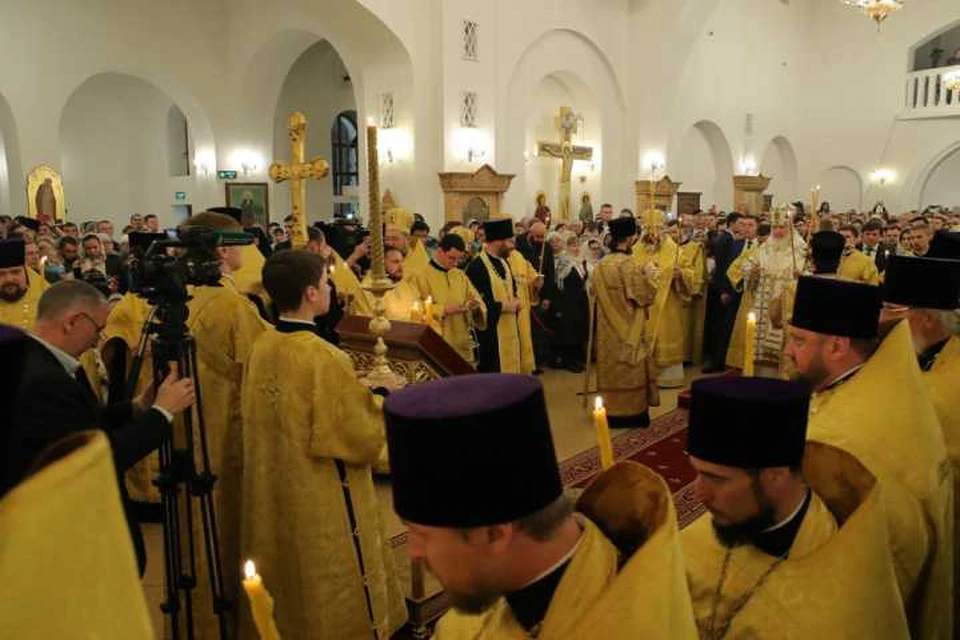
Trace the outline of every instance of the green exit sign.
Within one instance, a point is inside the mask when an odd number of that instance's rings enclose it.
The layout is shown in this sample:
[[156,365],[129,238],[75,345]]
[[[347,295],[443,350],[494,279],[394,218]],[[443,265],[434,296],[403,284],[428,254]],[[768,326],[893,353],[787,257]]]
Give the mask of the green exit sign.
[[237,178],[237,171],[233,170],[218,170],[217,175],[218,179],[223,180],[232,180]]
[[179,191],[175,192],[175,200],[179,202],[184,202],[187,198],[187,192],[182,191]]

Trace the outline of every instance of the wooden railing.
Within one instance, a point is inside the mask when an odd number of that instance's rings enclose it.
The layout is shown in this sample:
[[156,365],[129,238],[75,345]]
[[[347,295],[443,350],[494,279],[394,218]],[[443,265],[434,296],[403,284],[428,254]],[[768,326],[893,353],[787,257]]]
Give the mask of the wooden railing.
[[941,117],[960,116],[960,89],[948,90],[943,83],[943,77],[947,74],[953,72],[960,72],[960,65],[955,66],[943,67],[909,73],[906,80],[904,109],[901,115],[902,119],[936,118]]

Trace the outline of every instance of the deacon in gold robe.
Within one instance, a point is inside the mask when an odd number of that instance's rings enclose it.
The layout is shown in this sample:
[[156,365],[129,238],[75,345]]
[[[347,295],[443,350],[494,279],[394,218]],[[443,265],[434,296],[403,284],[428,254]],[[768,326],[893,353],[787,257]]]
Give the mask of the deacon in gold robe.
[[462,270],[458,266],[466,250],[466,245],[460,235],[448,234],[441,239],[438,248],[426,269],[410,277],[410,282],[423,300],[430,298],[439,315],[437,325],[443,338],[467,362],[476,365],[475,347],[476,343],[475,330],[486,328],[486,308],[481,296]]
[[874,259],[856,249],[856,245],[859,240],[859,231],[854,226],[841,226],[839,231],[845,238],[845,248],[838,272],[839,277],[854,281],[872,285],[880,285],[880,275]]
[[371,294],[363,289],[355,273],[337,252],[327,243],[323,231],[312,226],[307,228],[309,241],[305,249],[322,257],[328,263],[328,276],[343,303],[345,314],[373,317],[373,299]]
[[534,348],[532,326],[533,300],[543,284],[543,277],[515,246],[515,240],[511,238],[506,240],[507,245],[510,249],[510,253],[506,260],[515,280],[518,300],[522,303],[523,307],[517,315],[520,337],[520,373],[531,374],[537,369]]
[[879,486],[873,476],[849,453],[823,444],[804,442],[810,394],[806,385],[767,378],[717,378],[693,382],[688,447],[691,465],[697,470],[696,497],[710,511],[682,532],[681,538],[694,610],[701,639],[796,638],[910,638],[888,542]]
[[[202,386],[203,416],[212,472],[217,478],[213,491],[225,596],[235,601],[239,597],[241,559],[239,546],[242,475],[242,446],[241,387],[243,371],[255,339],[267,326],[261,319],[254,304],[236,290],[231,275],[242,268],[242,249],[237,246],[219,246],[212,256],[205,253],[194,257],[204,260],[219,259],[223,276],[219,286],[187,287],[191,296],[187,325],[198,346],[196,375]],[[197,639],[219,638],[218,622],[213,613],[205,547],[200,543],[197,547],[197,587],[194,591],[194,617]],[[190,218],[182,227],[200,227],[219,233],[243,233],[239,223],[224,214],[203,212]],[[192,499],[194,540],[203,540],[202,520],[198,501]],[[234,629],[235,619],[228,612],[228,629]],[[183,434],[183,428],[175,428],[175,434]],[[184,527],[187,519],[182,516],[180,521]],[[197,445],[196,460],[201,459]]]
[[651,209],[644,212],[641,219],[643,234],[640,241],[633,246],[633,255],[640,266],[655,265],[658,275],[656,286],[656,296],[649,310],[649,319],[644,330],[646,342],[653,350],[653,358],[660,373],[657,383],[664,388],[683,386],[684,334],[683,311],[684,299],[692,289],[697,275],[693,265],[681,264],[679,245],[663,229],[666,220],[662,211]]
[[454,606],[436,625],[436,640],[489,640],[533,638],[574,640],[646,638],[693,640],[697,635],[685,581],[674,507],[665,481],[652,470],[632,462],[621,462],[595,479],[578,500],[575,513],[563,491],[542,388],[535,377],[514,375],[454,377],[406,388],[386,400],[387,434],[393,480],[394,508],[410,529],[410,558],[427,562]]
[[692,277],[689,282],[689,290],[682,279],[676,285],[682,301],[682,313],[684,332],[683,342],[684,346],[684,354],[683,359],[684,363],[700,364],[702,360],[706,299],[707,266],[704,245],[701,241],[694,239],[692,233],[692,223],[685,219],[678,225],[679,237],[675,238],[680,247],[679,266],[682,272],[690,271]]
[[0,581],[6,586],[0,601],[0,637],[25,640],[44,640],[56,638],[122,638],[132,640],[148,640],[155,637],[117,484],[116,470],[107,437],[100,431],[75,433],[51,446],[35,472],[0,499],[0,527],[3,549],[0,564]]
[[509,240],[513,238],[513,225],[511,219],[499,219],[485,222],[483,228],[485,235],[484,249],[467,267],[466,274],[482,298],[487,310],[487,329],[477,331],[478,347],[478,372],[520,373],[521,369],[521,342],[518,317],[525,307],[518,297],[516,284],[509,265],[506,260],[510,251]]
[[385,293],[383,300],[387,319],[408,322],[423,322],[423,304],[418,289],[410,279],[405,278],[405,266],[403,252],[396,248],[389,246],[384,249],[384,264],[387,277],[394,283],[394,287]]
[[[887,263],[884,286],[884,322],[896,321],[905,317],[908,321],[923,380],[940,422],[949,459],[953,468],[954,492],[954,564],[954,594],[960,584],[960,483],[960,393],[957,388],[960,377],[960,312],[957,308],[960,300],[960,260],[891,256]],[[955,635],[960,637],[960,616],[954,616]]]
[[[904,601],[909,603],[908,616],[913,637],[948,638],[952,635],[953,597],[953,484],[943,434],[919,369],[907,322],[899,322],[880,340],[878,329],[881,301],[879,287],[836,279],[806,276],[799,279],[785,356],[791,360],[797,375],[814,388],[807,438],[843,449],[856,457],[876,477],[884,489],[904,488],[922,509],[928,543],[924,543],[913,533],[915,517],[907,512],[907,506],[886,505],[888,528]],[[919,559],[915,555],[928,544],[930,552]]]
[[[330,302],[325,261],[318,255],[296,250],[277,253],[266,261],[262,280],[280,315],[275,329],[268,329],[255,340],[245,372],[242,395],[244,480],[241,529],[243,557],[253,558],[277,605],[274,614],[281,637],[302,639],[353,638],[389,638],[406,620],[406,607],[397,581],[370,469],[386,452],[381,400],[359,382],[349,357],[319,336],[313,318],[327,314]],[[242,605],[241,639],[258,639],[246,603]]]
[[26,266],[25,243],[21,237],[7,240],[0,240],[0,323],[14,326],[24,330],[33,329],[37,313],[37,304],[43,292],[41,287],[32,285],[28,273],[30,269]]
[[658,267],[651,262],[642,267],[630,253],[637,236],[636,221],[632,218],[617,218],[610,221],[609,230],[613,244],[613,251],[596,265],[590,280],[590,293],[597,305],[596,322],[597,384],[598,392],[604,399],[611,428],[644,427],[649,425],[649,407],[659,405],[659,394],[651,361],[649,334],[645,331],[657,291],[659,276]]
[[415,219],[414,215],[402,207],[396,207],[387,211],[385,216],[386,232],[385,240],[387,245],[396,247],[404,253],[404,272],[409,276],[424,269],[430,261],[421,235],[412,234]]

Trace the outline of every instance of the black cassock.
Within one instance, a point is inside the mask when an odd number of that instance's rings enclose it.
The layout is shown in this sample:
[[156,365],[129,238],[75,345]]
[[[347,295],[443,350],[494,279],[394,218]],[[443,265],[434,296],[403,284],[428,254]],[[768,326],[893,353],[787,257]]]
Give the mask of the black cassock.
[[585,363],[589,316],[589,301],[586,289],[586,268],[581,260],[578,265],[571,269],[564,279],[562,290],[557,290],[551,310],[554,314],[552,325],[554,329],[553,343],[555,355],[560,366],[572,369],[579,369]]
[[[487,321],[485,330],[477,330],[478,356],[477,372],[496,373],[501,371],[499,352],[499,343],[497,327],[502,311],[502,304],[494,299],[492,287],[488,271],[479,257],[472,260],[466,268],[466,274],[483,299],[487,309]],[[490,257],[490,262],[498,275],[505,281],[509,265],[503,260]],[[515,285],[511,295],[517,296]]]

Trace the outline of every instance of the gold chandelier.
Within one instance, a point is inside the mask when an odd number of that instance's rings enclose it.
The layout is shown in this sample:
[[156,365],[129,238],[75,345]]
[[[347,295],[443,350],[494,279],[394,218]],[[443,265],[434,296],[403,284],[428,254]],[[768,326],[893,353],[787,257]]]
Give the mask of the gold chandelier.
[[905,0],[841,0],[842,4],[858,9],[877,23],[879,29],[881,23],[890,15],[903,8]]

